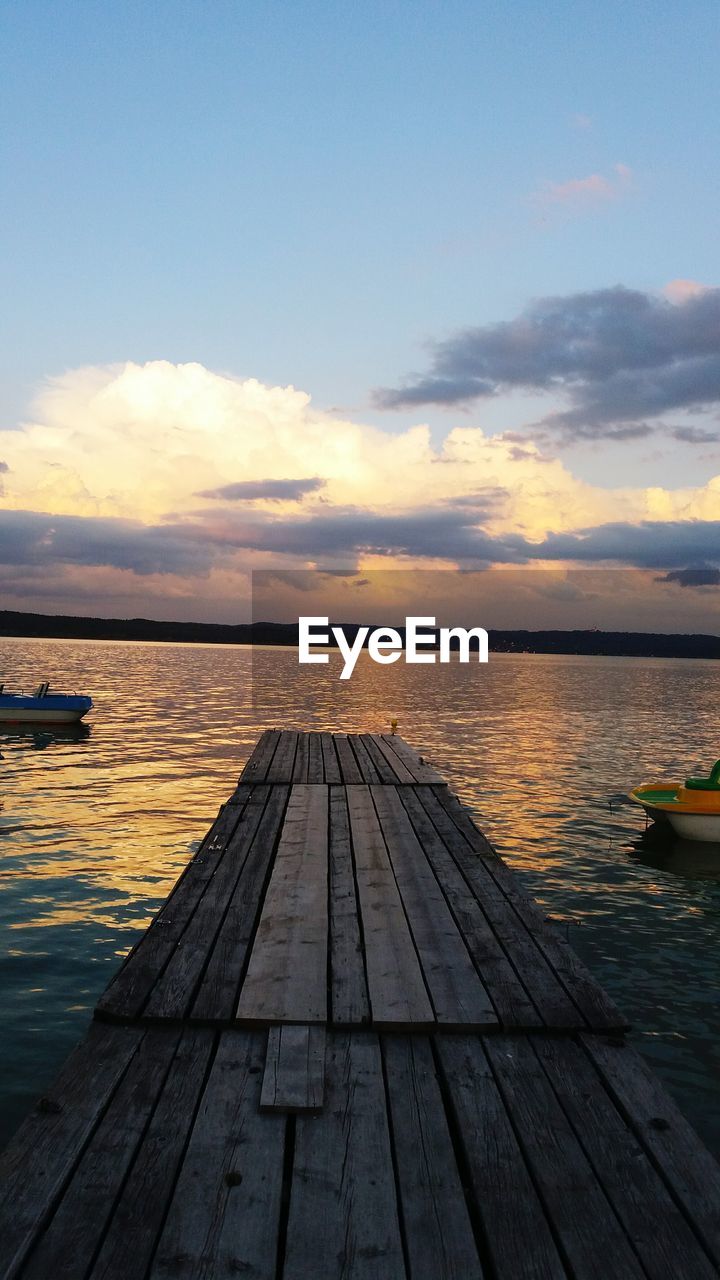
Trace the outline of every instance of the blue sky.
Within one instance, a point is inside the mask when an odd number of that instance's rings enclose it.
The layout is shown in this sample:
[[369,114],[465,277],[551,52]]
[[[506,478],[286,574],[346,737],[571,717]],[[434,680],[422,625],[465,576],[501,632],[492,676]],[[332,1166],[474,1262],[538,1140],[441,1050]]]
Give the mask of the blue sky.
[[[162,361],[304,390],[317,408],[392,434],[426,422],[437,446],[457,424],[501,433],[544,420],[551,406],[543,389],[508,385],[486,402],[383,409],[372,393],[427,374],[435,343],[464,330],[513,321],[536,298],[565,297],[622,286],[654,297],[673,279],[717,285],[718,11],[715,3],[386,3],[66,2],[29,1],[2,10],[3,258],[2,428],[11,429],[35,415],[29,406],[48,381],[82,368]],[[654,434],[651,439],[556,441],[551,448],[583,483],[703,487],[720,469],[717,445],[694,447]]]

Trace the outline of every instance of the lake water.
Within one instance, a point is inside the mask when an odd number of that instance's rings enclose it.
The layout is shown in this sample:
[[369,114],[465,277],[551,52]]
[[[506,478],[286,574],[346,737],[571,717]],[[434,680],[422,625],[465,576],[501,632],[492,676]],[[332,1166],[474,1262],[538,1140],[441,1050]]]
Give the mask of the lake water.
[[639,780],[703,771],[720,755],[719,662],[493,655],[488,666],[378,666],[363,656],[350,683],[337,682],[337,654],[331,667],[299,667],[295,650],[84,642],[0,640],[0,679],[30,685],[41,679],[94,696],[89,735],[78,739],[0,730],[0,972],[2,1052],[0,1059],[0,1141],[6,1138],[86,1028],[96,999],[165,896],[231,790],[261,728],[278,727],[373,732],[397,716],[401,734],[428,754],[475,813],[486,832],[637,1028],[634,1038],[707,1142],[720,1155],[718,992],[720,985],[720,847],[648,836],[643,814],[622,797]]

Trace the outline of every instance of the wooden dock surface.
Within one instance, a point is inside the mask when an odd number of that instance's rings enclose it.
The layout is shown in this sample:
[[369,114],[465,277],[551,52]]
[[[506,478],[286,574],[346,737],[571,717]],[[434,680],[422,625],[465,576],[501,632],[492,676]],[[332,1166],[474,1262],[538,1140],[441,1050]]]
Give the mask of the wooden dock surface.
[[398,737],[265,732],[235,790],[162,909],[102,996],[90,1032],[0,1158],[0,1277],[124,1280],[254,1277],[258,1280],[534,1280],[538,1278],[692,1280],[720,1275],[720,1168],[629,1044],[623,1017],[497,856],[434,768]]

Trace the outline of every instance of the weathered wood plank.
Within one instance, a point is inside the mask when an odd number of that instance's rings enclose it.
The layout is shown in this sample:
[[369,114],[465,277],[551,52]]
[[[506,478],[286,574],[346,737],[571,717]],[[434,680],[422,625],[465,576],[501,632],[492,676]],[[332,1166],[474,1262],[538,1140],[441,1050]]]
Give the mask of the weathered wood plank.
[[472,849],[440,803],[434,789],[422,786],[416,793],[476,897],[496,936],[532,1001],[540,1013],[546,1026],[559,1029],[587,1028],[587,1022],[568,994],[537,945],[533,934],[527,929],[510,902],[488,871],[485,861]]
[[375,768],[379,782],[394,785],[399,781],[396,769],[388,761],[376,742],[373,735],[360,735],[358,741],[363,745]]
[[[135,1018],[139,1016],[155,983],[172,955],[210,880],[223,858],[233,834],[244,812],[244,805],[224,805],[215,822],[148,928],[131,951],[97,1003],[95,1013],[97,1017]],[[251,797],[254,788],[248,787],[241,792],[245,803]]]
[[720,1166],[699,1140],[698,1136],[643,1059],[629,1046],[597,1036],[583,1035],[579,1039],[625,1119],[682,1206],[720,1272]]
[[117,1198],[172,1063],[179,1036],[178,1032],[148,1030],[78,1163],[71,1180],[46,1230],[38,1239],[23,1268],[23,1276],[30,1280],[77,1280],[77,1276],[85,1276],[103,1238]]
[[250,781],[261,782],[266,781],[267,772],[280,738],[280,730],[265,730],[255,746],[240,775],[240,782]]
[[279,741],[266,775],[266,781],[274,783],[291,783],[294,764],[298,741],[298,734],[295,732],[282,730]]
[[324,780],[328,785],[339,784],[343,781],[336,747],[337,740],[336,736],[330,733],[322,733],[320,737],[324,774]]
[[442,787],[435,790],[437,799],[461,831],[470,845],[482,858],[485,866],[533,937],[539,949],[592,1029],[603,1030],[628,1028],[627,1020],[601,986],[596,982],[567,941],[546,921],[540,908],[523,890],[516,874],[497,855],[473,822],[466,809]]
[[573,1131],[527,1038],[519,1036],[512,1039],[485,1037],[483,1043],[501,1093],[536,1183],[573,1276],[580,1280],[608,1280],[608,1259],[612,1259],[612,1280],[641,1280],[644,1271],[626,1233],[614,1212],[581,1144]]
[[416,1280],[481,1280],[483,1272],[474,1237],[439,1086],[429,1040],[418,1036],[385,1036],[382,1041],[400,1200],[411,1275]]
[[356,891],[346,791],[343,787],[331,786],[330,791],[330,898],[330,973],[331,977],[330,1000],[331,1019],[334,1024],[361,1024],[369,1021],[370,1010],[360,929],[359,908]]
[[124,1280],[145,1275],[152,1258],[181,1164],[214,1046],[215,1035],[208,1030],[192,1029],[183,1033],[157,1106],[112,1216],[98,1256],[89,1274],[92,1280]]
[[333,1033],[328,1039],[326,1054],[326,1106],[318,1117],[299,1116],[297,1124],[283,1280],[313,1280],[343,1276],[357,1280],[398,1280],[405,1275],[379,1045],[375,1035],[361,1032],[355,1034]]
[[[648,1276],[653,1280],[665,1280],[669,1276],[691,1275],[694,1280],[712,1280],[718,1273],[668,1189],[606,1091],[596,1069],[573,1038],[543,1037],[533,1039],[531,1047],[543,1068],[592,1165],[597,1178],[637,1252]],[[625,1058],[625,1071],[633,1072],[634,1055]],[[720,1217],[720,1195],[716,1200],[716,1217]]]
[[349,740],[347,736],[335,736],[334,740],[343,783],[347,785],[362,784],[364,779]]
[[362,777],[362,781],[367,784],[375,784],[379,782],[380,778],[373,761],[359,735],[348,735],[348,741],[355,755]]
[[546,1213],[534,1185],[517,1138],[478,1037],[446,1036],[437,1039],[438,1052],[452,1110],[457,1138],[462,1148],[471,1183],[472,1200],[481,1223],[495,1277],[500,1280],[566,1280],[567,1273],[557,1249]]
[[352,786],[347,789],[348,805],[363,929],[368,987],[373,1023],[396,1028],[433,1025],[435,1018],[423,978],[422,972],[369,789],[363,786]]
[[324,772],[322,747],[320,734],[316,733],[312,733],[308,735],[308,759],[307,782],[310,784],[321,784],[325,781]]
[[385,744],[399,757],[410,772],[416,782],[424,784],[445,784],[445,780],[440,773],[421,756],[414,748],[398,735],[385,735],[381,735]]
[[292,783],[307,783],[308,779],[309,743],[309,734],[300,732],[297,736],[297,744],[292,773]]
[[[392,771],[394,779],[396,785],[405,784],[414,784],[417,780],[407,765],[386,741],[382,735],[373,735],[371,740],[377,753],[381,753],[385,761]],[[390,741],[395,741],[391,736]]]
[[478,901],[419,800],[415,788],[405,786],[400,794],[426,856],[436,875],[463,936],[466,945],[504,1027],[516,1029],[531,1029],[543,1026],[543,1020],[493,930]]
[[127,1027],[113,1027],[93,1024],[86,1037],[67,1060],[58,1078],[29,1114],[0,1157],[0,1273],[3,1277],[15,1275],[35,1235],[47,1222],[88,1141],[142,1041],[143,1031]]
[[164,970],[153,986],[143,1010],[144,1016],[151,1019],[181,1018],[186,1016],[193,1001],[233,892],[241,876],[272,788],[259,784],[254,789],[228,845],[225,856],[215,871],[187,924]]
[[467,1024],[486,1028],[498,1026],[498,1018],[489,995],[479,976],[460,932],[395,787],[386,785],[372,787],[371,791],[390,859],[438,1022],[442,1026],[456,1028]]
[[259,1108],[266,1035],[232,1030],[221,1033],[219,1046],[200,1106],[150,1275],[153,1280],[235,1280],[239,1276],[274,1277],[278,1243],[286,1118],[279,1114],[261,1114]]
[[192,1006],[191,1017],[202,1021],[223,1022],[234,1020],[239,993],[258,919],[289,795],[289,787],[276,784],[271,788],[269,797],[233,891]]
[[265,1064],[260,1103],[261,1109],[290,1112],[321,1111],[323,1106],[325,1086],[325,1044],[326,1036],[324,1027],[286,1024],[269,1028]]
[[328,928],[328,795],[326,788],[298,785],[292,787],[274,866],[238,1003],[237,1016],[240,1020],[259,1021],[327,1022],[328,1013],[327,970]]

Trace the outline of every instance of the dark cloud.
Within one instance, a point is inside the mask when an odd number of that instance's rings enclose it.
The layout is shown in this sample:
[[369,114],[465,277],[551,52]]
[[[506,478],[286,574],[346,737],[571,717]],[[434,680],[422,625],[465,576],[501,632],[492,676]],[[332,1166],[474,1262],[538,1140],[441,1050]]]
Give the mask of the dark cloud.
[[695,563],[701,565],[720,562],[720,521],[648,521],[637,524],[614,522],[564,533],[549,533],[539,542],[531,542],[518,532],[491,536],[479,525],[478,510],[460,505],[414,511],[397,515],[376,514],[354,509],[336,510],[322,516],[276,520],[264,513],[253,521],[227,518],[221,527],[198,529],[197,536],[226,547],[296,555],[315,560],[339,559],[353,564],[360,555],[435,557],[468,564],[528,564],[538,560],[611,563],[665,571]]
[[130,570],[138,575],[159,574],[202,574],[208,572],[214,557],[213,549],[190,528],[146,526],[136,521],[113,518],[80,517],[23,511],[2,511],[0,515],[0,564],[30,566],[61,564],[110,567]]
[[256,481],[244,481],[232,483],[213,489],[198,492],[195,496],[233,501],[252,501],[260,499],[294,501],[298,500],[308,493],[316,491],[325,485],[325,481],[319,477],[296,479],[272,479]]
[[321,517],[291,520],[261,520],[252,525],[247,524],[234,530],[227,523],[221,534],[223,542],[250,549],[291,553],[312,558],[328,556],[353,558],[358,553],[388,556],[403,554],[421,556],[504,561],[515,556],[506,551],[502,540],[494,539],[475,526],[478,518],[477,511],[442,508],[399,515],[380,515],[354,510],[332,513]]
[[10,469],[8,464],[4,461],[0,460],[0,473],[7,473]]
[[538,545],[536,558],[582,562],[612,561],[647,569],[676,569],[693,562],[706,565],[720,562],[720,521],[646,521],[636,525],[623,522],[612,522],[592,528],[564,534],[550,534]]
[[683,587],[698,588],[716,587],[720,585],[720,569],[714,568],[686,568],[671,571],[657,580],[661,582],[676,583]]
[[150,574],[205,575],[219,560],[244,552],[264,551],[279,556],[298,556],[327,565],[327,570],[349,578],[355,574],[359,557],[365,554],[445,559],[466,567],[525,564],[541,561],[593,564],[607,563],[673,572],[694,564],[705,574],[720,566],[720,521],[615,522],[567,533],[550,533],[536,543],[518,533],[491,535],[478,525],[478,510],[460,505],[386,516],[348,508],[312,518],[276,519],[264,512],[245,519],[230,513],[212,521],[195,518],[155,527],[124,519],[64,516],[18,511],[0,512],[0,568],[24,571],[30,580],[34,571],[56,565],[110,567],[128,570],[143,577]]
[[567,411],[550,415],[543,424],[570,438],[609,436],[621,439],[647,435],[653,429],[652,421],[665,411],[697,409],[720,402],[720,289],[707,289],[678,304],[663,298],[619,286],[599,291],[538,300],[512,321],[465,330],[433,346],[430,373],[413,378],[398,388],[378,390],[375,398],[380,407],[395,408],[424,404],[456,405],[514,390],[564,394],[571,403]]
[[689,426],[687,427],[677,427],[673,429],[671,433],[673,438],[681,442],[693,445],[700,445],[720,442],[720,432],[716,431],[709,431],[703,428]]

